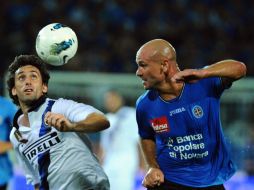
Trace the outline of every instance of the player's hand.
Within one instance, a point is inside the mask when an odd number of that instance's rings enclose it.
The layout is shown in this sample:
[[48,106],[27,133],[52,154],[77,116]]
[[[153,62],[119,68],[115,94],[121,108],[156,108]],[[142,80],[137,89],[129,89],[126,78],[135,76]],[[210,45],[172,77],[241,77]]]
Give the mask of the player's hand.
[[147,188],[151,188],[153,187],[160,186],[163,182],[164,184],[164,175],[160,169],[156,168],[150,168],[147,173],[142,182],[142,185]]
[[45,114],[44,121],[46,125],[56,128],[59,131],[63,132],[67,131],[71,131],[71,130],[73,127],[73,123],[70,122],[64,115],[50,112],[48,112]]
[[203,78],[204,76],[204,70],[200,69],[202,70],[192,69],[185,69],[185,70],[178,72],[171,78],[172,83],[173,82],[186,82],[193,83],[198,81],[198,80]]

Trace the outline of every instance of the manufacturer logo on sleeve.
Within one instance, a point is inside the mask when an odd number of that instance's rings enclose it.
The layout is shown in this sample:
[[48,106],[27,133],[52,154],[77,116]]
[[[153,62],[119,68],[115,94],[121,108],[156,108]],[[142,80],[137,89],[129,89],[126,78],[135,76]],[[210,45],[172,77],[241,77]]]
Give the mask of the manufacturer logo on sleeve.
[[152,119],[151,121],[151,125],[156,133],[169,132],[170,128],[169,127],[168,121],[166,116],[161,116],[163,117]]

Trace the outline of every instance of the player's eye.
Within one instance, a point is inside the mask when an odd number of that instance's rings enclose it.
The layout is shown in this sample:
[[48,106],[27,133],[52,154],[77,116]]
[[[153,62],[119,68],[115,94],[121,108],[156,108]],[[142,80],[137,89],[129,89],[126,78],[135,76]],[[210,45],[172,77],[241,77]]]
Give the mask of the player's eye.
[[33,74],[31,77],[32,80],[36,80],[38,78],[37,75]]
[[145,63],[142,63],[138,65],[139,67],[144,68],[147,66]]
[[21,75],[19,76],[18,77],[19,82],[20,81],[24,81],[25,79],[25,75]]

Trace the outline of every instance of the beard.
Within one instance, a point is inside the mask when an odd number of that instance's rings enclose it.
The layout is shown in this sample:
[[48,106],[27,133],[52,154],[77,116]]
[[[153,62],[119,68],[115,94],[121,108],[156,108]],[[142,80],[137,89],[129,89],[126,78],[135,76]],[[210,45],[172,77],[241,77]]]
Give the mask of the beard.
[[42,94],[39,98],[32,98],[24,100],[23,99],[23,104],[27,105],[25,106],[29,108],[29,112],[30,111],[34,110],[38,107],[43,103],[44,103],[47,97],[46,98],[46,94]]
[[24,101],[24,103],[29,107],[33,107],[33,105],[39,100],[37,99],[28,100],[30,99]]

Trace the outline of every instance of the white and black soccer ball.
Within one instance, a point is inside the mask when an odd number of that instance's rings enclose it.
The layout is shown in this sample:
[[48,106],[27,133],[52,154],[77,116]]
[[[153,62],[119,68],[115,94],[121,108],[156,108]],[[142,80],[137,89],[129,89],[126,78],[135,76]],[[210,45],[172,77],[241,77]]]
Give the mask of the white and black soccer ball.
[[69,27],[59,23],[53,23],[47,25],[40,30],[37,36],[36,41],[36,51],[39,57],[47,63],[51,65],[58,66],[64,65],[65,64],[76,54],[78,46],[78,42],[77,37],[74,31]]

